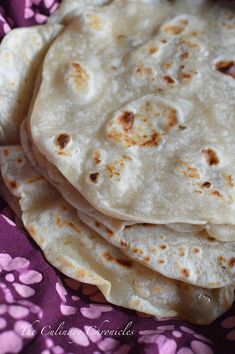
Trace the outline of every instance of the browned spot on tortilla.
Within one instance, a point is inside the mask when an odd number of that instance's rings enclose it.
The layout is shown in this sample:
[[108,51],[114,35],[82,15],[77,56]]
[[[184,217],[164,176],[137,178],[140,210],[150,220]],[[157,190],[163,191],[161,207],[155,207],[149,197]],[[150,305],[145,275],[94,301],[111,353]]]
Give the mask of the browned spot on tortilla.
[[111,238],[114,234],[112,230],[108,228],[106,228],[106,231]]
[[126,35],[122,34],[121,34],[117,36],[117,39],[120,40],[128,38]]
[[168,43],[169,42],[165,39],[163,39],[160,41],[164,44]]
[[86,274],[85,270],[81,269],[78,270],[78,272],[77,270],[75,274],[77,278],[83,278],[87,275]]
[[63,150],[69,143],[71,139],[69,135],[65,133],[63,133],[59,135],[56,139],[56,143],[59,148]]
[[131,251],[134,253],[143,254],[144,253],[142,249],[138,248],[135,248]]
[[79,233],[81,232],[81,229],[75,224],[71,222],[65,222],[68,226],[74,230]]
[[35,227],[33,225],[29,225],[28,230],[29,234],[33,237],[35,237],[37,232],[36,231]]
[[161,135],[157,132],[156,132],[151,135],[151,139],[147,141],[142,143],[140,146],[157,146],[161,140]]
[[63,156],[70,156],[72,155],[68,152],[63,151],[59,151],[58,154],[58,155]]
[[166,132],[166,133],[171,129],[172,129],[176,126],[178,122],[177,111],[174,109],[170,109],[169,112],[168,116],[168,120],[167,124],[164,128],[164,132]]
[[130,268],[132,265],[132,263],[130,261],[122,259],[123,258],[114,258],[108,251],[104,251],[106,252],[102,252],[104,253],[102,254],[104,258],[108,261],[113,261],[117,263],[122,266]]
[[181,56],[181,57],[183,60],[187,60],[189,57],[189,53],[188,52],[184,52]]
[[4,148],[3,151],[4,156],[8,156],[10,153],[9,149]]
[[174,84],[175,82],[174,78],[170,77],[172,76],[167,75],[162,78],[169,84]]
[[127,155],[123,155],[123,159],[126,160],[132,161],[131,160],[133,159],[131,157]]
[[179,74],[179,78],[182,79],[191,79],[192,78],[192,74],[191,73],[183,72],[183,71]]
[[7,183],[10,188],[13,189],[17,189],[18,187],[18,185],[16,181],[8,181]]
[[114,165],[109,164],[111,165],[107,165],[107,171],[110,178],[116,177],[116,178],[120,179],[120,173],[116,166],[113,164]]
[[74,69],[74,73],[73,75],[76,85],[80,88],[82,86],[86,85],[88,80],[89,80],[89,76],[85,69],[78,63],[71,63],[72,68]]
[[27,180],[27,183],[31,184],[32,183],[36,182],[40,180],[43,180],[43,177],[39,176],[36,176],[32,178]]
[[159,259],[158,262],[158,264],[164,264],[165,262],[165,260],[163,259]]
[[193,250],[194,253],[196,254],[200,253],[200,249],[198,247],[194,247]]
[[100,222],[96,221],[95,222],[95,226],[99,228],[100,226]]
[[96,164],[100,164],[101,163],[101,159],[100,152],[99,151],[95,151],[94,155],[94,159]]
[[131,268],[132,266],[132,262],[128,260],[125,260],[121,258],[116,258],[116,261],[118,264],[128,268]]
[[217,62],[215,66],[218,71],[223,74],[230,76],[234,79],[235,79],[235,61],[229,60],[230,61],[223,60],[218,62]]
[[214,237],[210,236],[209,237],[208,235],[207,240],[213,242],[216,240]]
[[17,157],[17,163],[20,164],[23,162],[23,159],[19,157],[18,159]]
[[219,158],[214,150],[210,148],[206,149],[203,149],[202,152],[203,156],[204,156],[207,162],[210,166],[214,165],[218,165],[220,161]]
[[221,199],[223,199],[223,195],[218,191],[217,190],[210,193],[210,194]]
[[212,185],[211,182],[207,181],[205,182],[204,182],[200,185],[204,188],[211,188]]
[[231,268],[235,266],[235,257],[233,257],[229,260],[228,265],[229,263],[229,267],[231,267]]
[[128,243],[124,240],[120,240],[120,246],[125,248],[126,246],[127,248]]
[[185,251],[183,247],[179,247],[179,254],[181,257],[185,256]]
[[182,131],[186,129],[187,129],[187,127],[182,125],[179,125],[179,129]]
[[123,112],[123,113],[119,118],[119,120],[122,126],[125,131],[129,131],[133,126],[134,122],[134,118],[135,116],[133,112],[131,112],[125,111],[127,112]]
[[162,250],[166,249],[167,247],[167,245],[165,244],[161,244],[160,247]]
[[60,217],[57,217],[56,219],[56,223],[58,226],[62,226],[62,221]]
[[163,62],[162,67],[165,69],[170,69],[172,66],[172,64],[168,62],[164,63]]
[[197,168],[193,166],[191,166],[188,162],[181,160],[179,160],[179,164],[180,163],[182,167],[176,169],[185,175],[187,177],[193,178],[197,179],[200,178],[200,174]]
[[109,261],[111,261],[115,258],[107,251],[106,252],[102,252],[104,253],[102,254],[105,259]]
[[148,51],[150,55],[151,55],[157,52],[158,50],[159,49],[155,46],[151,47],[150,47]]
[[97,173],[92,173],[90,174],[90,178],[93,183],[97,183],[98,179],[98,178],[100,174],[99,172],[95,172]]
[[190,275],[190,273],[188,269],[187,268],[183,268],[179,271],[181,271],[181,273],[183,276],[188,278]]
[[204,193],[200,190],[194,190],[194,192],[199,194],[203,194]]
[[176,35],[177,35],[183,32],[184,30],[184,28],[174,25],[167,25],[169,26],[165,26],[164,31],[171,34]]
[[232,175],[224,175],[225,180],[228,186],[233,187],[234,187],[234,181]]
[[144,256],[144,261],[148,263],[149,261],[150,263],[151,257],[150,256],[146,256],[145,258]]

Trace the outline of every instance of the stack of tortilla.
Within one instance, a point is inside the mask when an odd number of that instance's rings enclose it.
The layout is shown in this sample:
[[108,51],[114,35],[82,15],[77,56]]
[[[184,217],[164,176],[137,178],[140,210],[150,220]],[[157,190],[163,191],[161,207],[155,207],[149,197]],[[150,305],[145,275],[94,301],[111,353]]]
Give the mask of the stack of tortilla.
[[224,7],[207,0],[151,0],[77,1],[63,1],[57,13],[43,26],[15,30],[6,36],[0,46],[0,144],[1,194],[21,218],[26,229],[41,248],[49,262],[70,277],[97,286],[111,303],[161,317],[177,316],[196,324],[208,324],[230,308],[234,300],[235,272],[235,8],[231,6]]

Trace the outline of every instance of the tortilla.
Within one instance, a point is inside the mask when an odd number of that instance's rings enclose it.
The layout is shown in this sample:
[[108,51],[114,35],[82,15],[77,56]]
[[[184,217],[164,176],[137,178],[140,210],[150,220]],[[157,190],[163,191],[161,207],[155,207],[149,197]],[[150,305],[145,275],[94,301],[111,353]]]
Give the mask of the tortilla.
[[124,220],[157,224],[183,223],[194,224],[235,224],[234,202],[235,192],[234,180],[235,176],[234,145],[235,122],[234,118],[235,98],[232,55],[225,47],[221,38],[226,38],[226,30],[218,40],[215,34],[219,7],[210,3],[211,14],[209,23],[204,1],[201,6],[188,1],[160,2],[127,2],[125,8],[120,0],[109,5],[84,14],[78,19],[73,21],[51,46],[43,65],[42,82],[30,120],[32,137],[37,148],[96,209],[107,215]]
[[5,144],[10,144],[19,143],[19,128],[22,121],[27,113],[38,69],[45,54],[50,44],[63,28],[61,25],[55,24],[50,25],[36,26],[35,27],[14,29],[5,36],[0,45],[0,60],[1,64],[0,71],[0,103],[1,107],[0,118],[0,145]]
[[80,281],[98,286],[108,301],[114,304],[144,312],[157,316],[164,317],[178,316],[193,323],[202,324],[208,324],[219,316],[231,306],[234,298],[234,290],[233,286],[210,290],[188,285],[182,282],[170,280],[153,271],[149,270],[136,262],[132,262],[116,248],[106,242],[82,223],[76,215],[76,211],[65,202],[54,188],[34,170],[27,161],[20,146],[7,146],[0,149],[1,172],[5,183],[13,195],[18,199],[22,214],[22,220],[27,230],[43,251],[49,262],[68,276]]
[[50,165],[47,161],[35,148],[27,135],[25,122],[22,126],[21,139],[23,148],[31,163],[51,184],[55,186],[68,203],[77,209],[79,218],[91,228],[101,235],[104,239],[123,251],[130,258],[143,264],[147,267],[152,269],[170,278],[180,280],[192,284],[209,288],[216,288],[235,283],[235,243],[228,243],[218,242],[205,231],[201,232],[193,231],[184,232],[180,231],[173,231],[164,225],[138,224],[128,224],[123,221],[110,218],[100,213],[90,206],[84,199],[60,174],[55,167]]

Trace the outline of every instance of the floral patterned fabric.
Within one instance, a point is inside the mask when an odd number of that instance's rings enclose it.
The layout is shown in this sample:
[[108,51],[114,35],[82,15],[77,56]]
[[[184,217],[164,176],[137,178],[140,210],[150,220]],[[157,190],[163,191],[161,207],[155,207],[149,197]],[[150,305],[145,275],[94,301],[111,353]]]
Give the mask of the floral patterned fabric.
[[[0,354],[10,353],[39,354],[75,354],[79,353],[110,354],[143,353],[152,354],[235,354],[235,305],[229,312],[209,326],[202,327],[191,325],[178,319],[157,319],[143,314],[117,307],[107,303],[102,295],[96,287],[80,283],[68,278],[60,273],[47,263],[41,251],[23,229],[21,223],[0,197]],[[0,36],[2,37],[13,28],[21,26],[29,26],[45,22],[47,18],[58,6],[59,1],[53,0],[0,0]]]

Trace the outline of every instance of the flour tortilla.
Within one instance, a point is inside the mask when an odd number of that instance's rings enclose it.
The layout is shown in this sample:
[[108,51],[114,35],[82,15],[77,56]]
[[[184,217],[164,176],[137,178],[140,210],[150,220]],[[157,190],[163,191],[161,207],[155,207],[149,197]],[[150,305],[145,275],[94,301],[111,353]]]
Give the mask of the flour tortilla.
[[162,317],[178,316],[193,323],[202,324],[208,324],[219,316],[231,306],[234,298],[234,290],[233,286],[210,290],[191,286],[183,283],[170,280],[130,260],[117,249],[106,242],[82,223],[76,215],[76,211],[65,202],[54,188],[34,170],[27,161],[20,146],[7,146],[1,149],[1,171],[4,182],[18,201],[22,212],[22,219],[26,229],[41,248],[49,262],[68,276],[86,283],[97,285],[108,301],[114,304]]
[[[235,194],[234,180],[235,176],[234,145],[235,122],[234,118],[235,102],[234,78],[230,68],[224,68],[224,62],[232,59],[231,53],[225,51],[222,39],[218,40],[214,33],[216,27],[219,8],[212,4],[208,10],[214,14],[208,23],[206,7],[183,1],[151,3],[128,2],[124,8],[119,1],[98,9],[93,13],[84,13],[80,19],[73,21],[51,46],[43,65],[42,82],[31,117],[31,130],[34,143],[39,150],[94,207],[103,213],[123,220],[159,224],[179,223],[200,224],[235,224],[234,202]],[[226,41],[227,31],[220,34]]]
[[235,283],[235,243],[225,243],[216,241],[214,238],[210,237],[206,231],[202,232],[191,231],[185,232],[173,231],[163,225],[137,224],[128,225],[123,221],[110,218],[100,213],[90,206],[84,199],[60,174],[55,167],[49,165],[46,159],[36,151],[27,134],[25,122],[22,126],[21,139],[25,152],[32,164],[46,179],[58,189],[65,200],[77,209],[79,218],[86,224],[100,235],[107,241],[120,249],[132,259],[138,261],[148,267],[170,278],[180,280],[192,284],[209,288],[216,288]]
[[[103,236],[112,233],[115,237],[116,233],[121,233],[127,225],[135,224],[135,222],[124,220],[120,220],[103,214],[93,207],[63,176],[58,169],[47,160],[39,151],[33,142],[29,129],[26,128],[26,121],[22,123],[21,143],[27,156],[32,164],[50,183],[56,187],[67,201],[70,204],[80,212],[87,215],[92,219],[86,219],[87,223],[89,221],[88,226],[94,229]],[[177,232],[184,233],[199,232],[205,229],[211,237],[223,242],[235,242],[235,226],[227,224],[212,224],[208,223],[203,225],[199,225],[178,223],[171,223],[164,225],[169,229]],[[99,224],[99,228],[96,228],[97,221]],[[102,230],[106,230],[105,234]],[[115,238],[112,239],[114,242]]]
[[51,25],[36,26],[31,28],[24,28],[14,29],[5,36],[0,45],[0,103],[1,107],[0,118],[0,145],[5,144],[13,144],[19,142],[19,130],[20,124],[27,113],[32,93],[37,72],[44,56],[50,44],[63,28],[61,25],[53,24]]

